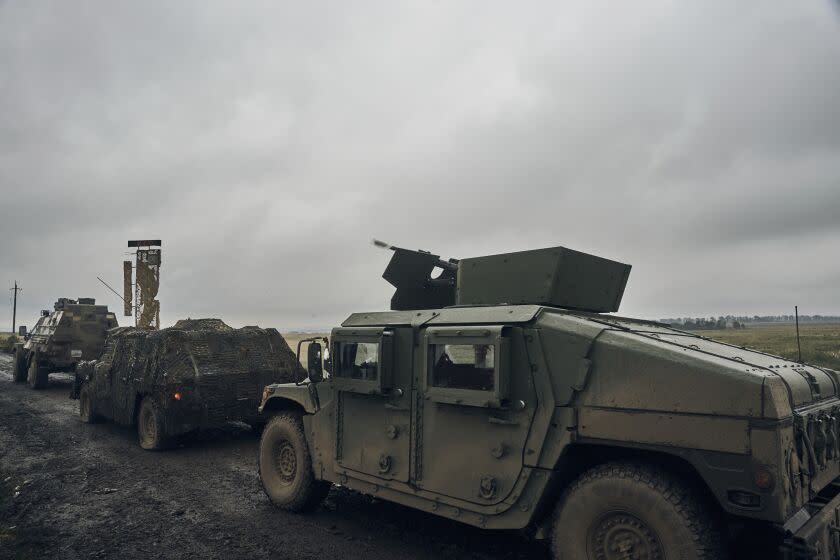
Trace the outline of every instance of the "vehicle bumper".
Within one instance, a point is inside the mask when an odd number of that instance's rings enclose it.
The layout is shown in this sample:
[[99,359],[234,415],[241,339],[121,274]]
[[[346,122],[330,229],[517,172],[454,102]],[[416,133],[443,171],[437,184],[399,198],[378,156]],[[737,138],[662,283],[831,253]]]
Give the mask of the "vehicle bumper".
[[809,520],[791,535],[786,537],[781,549],[783,560],[840,560],[840,492],[837,495],[811,516]]
[[261,419],[257,409],[258,404],[255,398],[245,402],[238,402],[232,405],[225,406],[213,405],[206,403],[195,403],[191,406],[180,403],[170,403],[166,409],[166,430],[168,435],[178,435],[197,430],[204,430],[212,428],[224,427],[231,422],[243,422],[247,424],[253,424]]

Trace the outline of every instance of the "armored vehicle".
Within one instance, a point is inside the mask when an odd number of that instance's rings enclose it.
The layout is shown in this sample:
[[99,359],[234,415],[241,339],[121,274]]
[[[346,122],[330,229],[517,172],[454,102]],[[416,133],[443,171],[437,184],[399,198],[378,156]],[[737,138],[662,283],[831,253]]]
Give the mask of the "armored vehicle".
[[98,358],[103,348],[108,330],[117,326],[116,316],[103,305],[96,305],[94,298],[80,298],[76,300],[60,297],[54,305],[54,311],[43,310],[34,329],[27,334],[25,342],[16,344],[13,368],[13,377],[15,382],[27,382],[32,389],[42,389],[48,385],[48,377],[51,372],[72,372],[80,361]]
[[266,386],[260,409],[268,420],[260,444],[259,472],[266,494],[280,508],[300,512],[316,505],[332,483],[486,529],[521,529],[548,540],[556,559],[709,559],[722,557],[738,530],[761,534],[764,551],[753,550],[742,558],[840,558],[840,403],[836,372],[717,342],[658,323],[607,315],[618,309],[631,267],[561,247],[448,261],[431,254],[396,248],[384,277],[397,288],[388,312],[355,313],[332,331],[330,359],[319,362],[320,344],[311,343],[307,383]]
[[234,329],[217,319],[179,320],[173,327],[157,330],[124,327],[110,331],[101,359],[79,363],[72,397],[79,398],[80,419],[88,423],[105,418],[126,426],[136,426],[141,447],[153,450],[167,448],[175,436],[197,430],[223,426],[236,420],[260,427],[264,421],[258,411],[262,389],[266,384],[292,381],[301,377],[303,370],[289,347],[277,330],[252,327]]

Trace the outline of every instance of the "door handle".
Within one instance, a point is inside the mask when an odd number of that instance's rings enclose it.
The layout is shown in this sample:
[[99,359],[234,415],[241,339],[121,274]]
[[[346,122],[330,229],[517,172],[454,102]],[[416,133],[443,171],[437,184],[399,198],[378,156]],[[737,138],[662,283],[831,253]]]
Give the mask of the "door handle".
[[[385,395],[393,399],[398,399],[403,396],[404,393],[402,389],[398,388],[394,388]],[[390,403],[385,403],[384,407],[389,410],[400,411],[410,411],[410,408],[403,407]]]
[[519,424],[519,422],[515,420],[512,420],[500,418],[493,416],[488,417],[488,422],[492,424],[501,425],[505,425],[514,426]]

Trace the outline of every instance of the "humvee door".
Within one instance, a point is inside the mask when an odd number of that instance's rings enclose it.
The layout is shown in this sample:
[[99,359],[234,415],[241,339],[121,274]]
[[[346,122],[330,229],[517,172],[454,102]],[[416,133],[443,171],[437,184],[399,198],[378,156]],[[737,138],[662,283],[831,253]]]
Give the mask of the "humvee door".
[[412,379],[412,349],[410,329],[357,328],[339,328],[332,331],[332,383],[336,393],[336,461],[338,467],[386,479],[407,482],[409,477],[410,433],[410,390]]
[[511,358],[526,356],[520,328],[498,326],[474,327],[428,327],[423,339],[417,402],[416,427],[417,449],[414,470],[416,487],[443,495],[485,505],[498,503],[511,492],[523,467],[524,449],[536,405],[531,388],[527,359],[522,363]]

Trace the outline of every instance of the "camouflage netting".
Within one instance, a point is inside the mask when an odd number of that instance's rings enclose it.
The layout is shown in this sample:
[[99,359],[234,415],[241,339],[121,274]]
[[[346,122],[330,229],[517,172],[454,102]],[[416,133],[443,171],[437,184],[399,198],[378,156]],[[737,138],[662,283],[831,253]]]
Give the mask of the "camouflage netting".
[[193,319],[190,318],[177,321],[173,328],[175,329],[188,330],[207,330],[230,331],[235,330],[226,324],[220,319],[211,318],[199,319]]
[[100,363],[123,374],[152,384],[178,382],[194,378],[198,383],[214,376],[244,378],[269,376],[274,382],[289,382],[304,379],[305,373],[288,345],[276,329],[262,329],[257,327],[233,328],[218,319],[188,319],[178,321],[175,326],[159,330],[153,330],[125,327],[111,331]]

